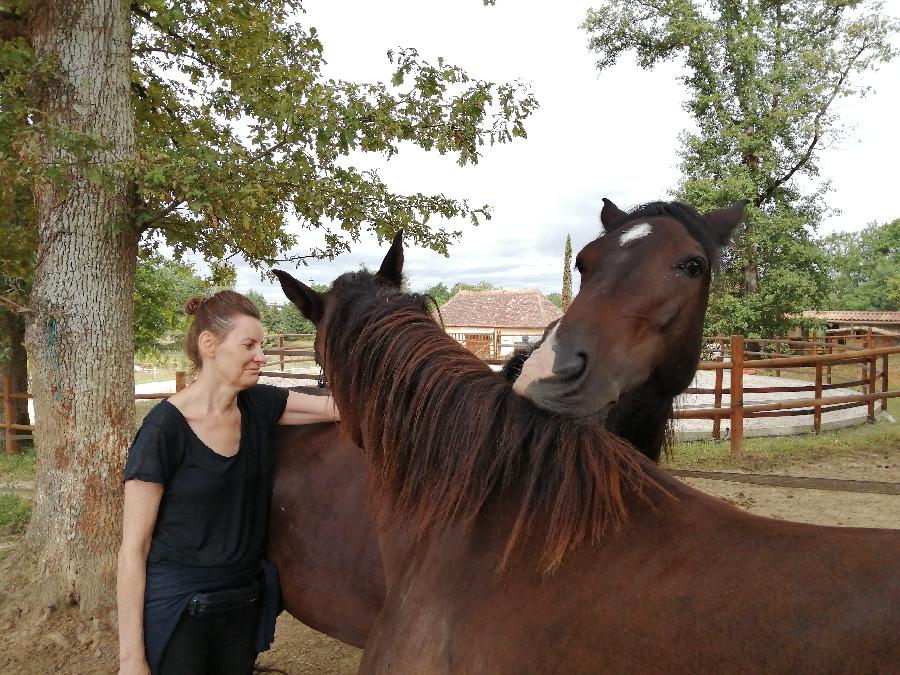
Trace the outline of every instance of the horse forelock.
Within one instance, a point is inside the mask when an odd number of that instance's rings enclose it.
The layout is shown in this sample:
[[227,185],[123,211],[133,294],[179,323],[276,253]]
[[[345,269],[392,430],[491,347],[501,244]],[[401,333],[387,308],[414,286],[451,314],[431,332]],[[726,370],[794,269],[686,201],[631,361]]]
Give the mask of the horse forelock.
[[702,214],[690,205],[675,201],[671,202],[656,201],[640,205],[628,212],[624,218],[617,222],[612,230],[605,232],[603,236],[621,232],[626,224],[643,218],[658,217],[671,217],[681,224],[690,236],[702,246],[712,269],[718,269],[721,255],[721,246],[716,237],[716,233],[712,230]]
[[369,459],[374,505],[380,515],[413,523],[419,536],[459,521],[472,525],[475,517],[502,495],[517,500],[515,517],[502,556],[501,569],[506,568],[523,539],[541,529],[541,561],[547,571],[559,564],[567,553],[582,543],[597,543],[605,531],[626,518],[626,495],[640,494],[643,486],[652,484],[633,448],[601,427],[547,414],[513,392],[509,383],[444,332],[424,310],[421,297],[370,291],[368,295],[354,293],[334,312],[326,328],[327,372],[344,425],[359,436]]

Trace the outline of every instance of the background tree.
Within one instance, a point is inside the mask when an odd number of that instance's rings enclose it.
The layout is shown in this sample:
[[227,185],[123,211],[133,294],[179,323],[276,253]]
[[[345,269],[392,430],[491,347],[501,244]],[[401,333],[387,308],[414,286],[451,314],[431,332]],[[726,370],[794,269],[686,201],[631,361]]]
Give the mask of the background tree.
[[900,219],[884,224],[871,224],[859,232],[839,232],[826,237],[823,241],[827,257],[831,288],[826,307],[833,310],[867,310],[900,311]]
[[590,36],[590,48],[599,54],[598,69],[610,67],[625,51],[633,51],[642,67],[651,68],[660,61],[682,57],[686,68],[683,80],[689,94],[686,107],[695,119],[697,129],[682,134],[682,177],[675,196],[704,210],[744,198],[751,200],[747,221],[723,261],[723,273],[717,279],[707,318],[709,331],[765,336],[784,332],[789,321],[786,317],[821,305],[827,288],[823,257],[812,235],[826,207],[827,182],[819,180],[817,158],[822,148],[842,132],[834,104],[842,98],[865,93],[858,76],[897,54],[890,41],[898,22],[883,15],[881,2],[816,0],[757,2],[750,0],[609,0],[589,13],[584,25]]
[[443,281],[428,288],[423,291],[424,294],[428,295],[434,299],[438,306],[441,306],[449,300],[451,296],[450,290]]
[[[258,267],[282,257],[328,256],[347,249],[365,230],[386,237],[402,227],[415,243],[443,252],[457,233],[443,228],[431,217],[483,219],[489,210],[444,195],[396,194],[374,172],[357,170],[346,157],[358,151],[395,155],[402,141],[452,156],[462,165],[477,162],[482,146],[525,136],[523,123],[537,105],[524,87],[480,81],[442,60],[428,64],[412,48],[390,52],[391,84],[337,81],[322,76],[323,48],[315,29],[303,27],[301,3],[276,0],[133,0],[0,0],[0,126],[10,130],[11,153],[0,157],[0,185],[13,175],[24,176],[34,197],[37,253],[26,341],[32,366],[37,423],[38,471],[34,514],[25,540],[37,558],[42,602],[70,599],[89,615],[112,602],[124,456],[131,438],[133,402],[132,313],[135,267],[139,246],[165,240],[177,254],[196,250],[226,273],[229,257],[239,254]],[[289,223],[322,235],[302,243]]]
[[174,334],[183,335],[189,322],[183,310],[186,300],[195,295],[205,295],[213,289],[212,282],[197,275],[192,265],[184,262],[170,260],[157,253],[142,251],[139,257],[135,276],[134,301],[134,351],[157,350],[160,340]]
[[[300,314],[296,307],[289,302],[279,304],[269,302],[259,293],[255,291],[250,291],[246,294],[259,308],[265,335],[315,333],[315,326]],[[328,290],[319,285],[312,285],[317,286],[316,290]]]
[[564,252],[564,265],[562,287],[560,302],[560,309],[565,313],[572,300],[572,248],[570,235],[567,236]]
[[[24,309],[30,292],[35,250],[35,234],[33,204],[27,173],[19,163],[12,160],[14,153],[12,142],[15,131],[24,124],[27,117],[27,106],[20,100],[12,100],[5,92],[18,90],[25,78],[0,77],[0,195],[0,388],[9,376],[14,391],[23,392],[28,390],[26,349],[24,345],[25,319]],[[14,424],[29,424],[27,400],[15,400]],[[0,42],[0,73],[6,60],[17,59],[17,50],[8,48],[9,42]],[[0,14],[0,37],[9,29],[15,35],[16,24],[5,26]],[[5,412],[0,410],[0,420]]]
[[476,291],[501,290],[501,289],[490,282],[486,281],[482,281],[477,284],[472,284],[460,282],[454,284],[450,291],[450,296],[451,298],[461,291],[465,290]]

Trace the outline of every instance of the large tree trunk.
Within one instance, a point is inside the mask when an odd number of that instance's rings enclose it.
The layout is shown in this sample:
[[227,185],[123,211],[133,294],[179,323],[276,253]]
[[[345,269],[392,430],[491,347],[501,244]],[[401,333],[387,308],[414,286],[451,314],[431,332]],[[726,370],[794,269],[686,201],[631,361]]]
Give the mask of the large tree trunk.
[[[90,615],[112,605],[120,529],[121,479],[125,453],[133,432],[132,295],[137,237],[129,221],[129,182],[120,170],[103,187],[86,179],[88,169],[57,144],[44,143],[43,156],[47,164],[63,167],[64,184],[44,182],[34,190],[38,232],[37,257],[26,340],[32,370],[38,461],[35,506],[26,540],[36,551],[43,593],[49,602],[65,599],[80,602],[82,613]],[[134,123],[130,97],[130,28],[127,3],[123,0],[37,0],[32,3],[32,41],[38,56],[57,64],[58,76],[39,85],[38,103],[48,123],[101,138],[105,145],[92,153],[90,167],[111,168],[115,162],[129,161],[134,155]]]
[[[13,392],[23,393],[28,390],[27,365],[27,358],[24,345],[24,339],[25,323],[21,315],[8,311],[0,310],[0,333],[10,350],[8,358],[0,364],[0,382],[4,382],[10,375]],[[13,399],[13,424],[29,425],[27,399]],[[0,407],[0,420],[5,413]],[[24,432],[13,432],[13,434],[20,434]]]

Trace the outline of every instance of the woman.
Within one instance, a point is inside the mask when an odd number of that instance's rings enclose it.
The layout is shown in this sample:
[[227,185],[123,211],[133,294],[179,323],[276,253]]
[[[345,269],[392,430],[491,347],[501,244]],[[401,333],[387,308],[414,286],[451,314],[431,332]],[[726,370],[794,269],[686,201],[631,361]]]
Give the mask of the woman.
[[184,310],[195,317],[186,337],[186,351],[198,375],[190,385],[155,407],[146,417],[130,449],[125,471],[123,537],[119,557],[117,589],[120,639],[120,673],[244,675],[250,673],[257,653],[271,642],[277,610],[277,581],[272,565],[264,560],[273,469],[270,435],[275,424],[302,424],[337,420],[332,398],[308,395],[256,383],[265,360],[262,349],[263,331],[256,305],[236,291],[222,291],[208,298],[198,297],[189,300]]

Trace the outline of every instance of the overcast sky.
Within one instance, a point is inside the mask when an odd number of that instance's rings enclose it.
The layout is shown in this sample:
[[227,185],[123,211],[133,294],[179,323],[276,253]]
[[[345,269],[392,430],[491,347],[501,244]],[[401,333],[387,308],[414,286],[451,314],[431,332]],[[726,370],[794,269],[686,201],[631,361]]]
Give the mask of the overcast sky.
[[[530,83],[541,107],[526,123],[529,138],[506,145],[485,148],[478,166],[458,167],[452,157],[433,155],[405,146],[389,163],[378,157],[353,160],[355,165],[376,167],[391,188],[401,192],[441,193],[493,206],[493,219],[476,228],[462,222],[448,224],[464,233],[447,258],[418,248],[407,248],[405,269],[412,289],[421,290],[437,282],[490,282],[502,288],[539,288],[547,294],[561,289],[563,247],[569,233],[576,251],[597,235],[601,197],[609,197],[623,208],[668,196],[678,179],[678,133],[692,124],[682,107],[685,92],[677,79],[679,64],[665,64],[648,73],[626,60],[599,75],[594,67],[595,56],[588,51],[586,33],[579,29],[591,0],[499,0],[495,7],[484,7],[480,0],[305,0],[306,24],[317,27],[324,45],[328,76],[361,81],[387,80],[392,72],[384,52],[391,48],[413,46],[431,62],[440,56],[464,68],[473,77],[501,82],[519,79]],[[824,221],[821,231],[850,230],[900,217],[896,196],[900,142],[896,121],[900,107],[900,59],[868,77],[875,91],[864,99],[842,99],[838,109],[849,129],[844,140],[821,153],[821,172],[835,184],[828,203],[842,211]],[[295,272],[300,280],[326,284],[343,272],[364,265],[377,269],[384,249],[369,234],[350,252],[331,262],[313,262]],[[247,267],[239,264],[237,290],[257,290],[273,301],[285,301],[281,291]],[[886,0],[886,12],[900,16],[900,0]]]

